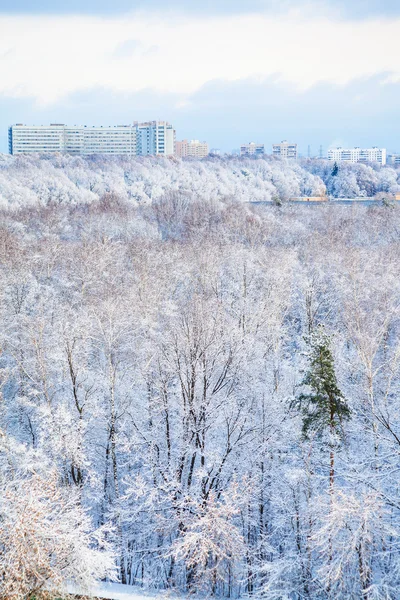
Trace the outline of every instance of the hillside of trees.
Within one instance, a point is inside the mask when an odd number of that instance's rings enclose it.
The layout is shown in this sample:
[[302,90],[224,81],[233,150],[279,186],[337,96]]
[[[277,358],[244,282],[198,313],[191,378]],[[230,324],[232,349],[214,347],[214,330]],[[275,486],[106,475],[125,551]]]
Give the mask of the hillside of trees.
[[269,157],[257,159],[211,156],[207,159],[199,160],[155,157],[134,158],[97,156],[87,157],[74,157],[57,154],[44,156],[14,156],[0,155],[0,208],[15,208],[50,204],[88,204],[108,193],[117,194],[122,200],[135,204],[147,204],[158,200],[167,193],[176,193],[209,201],[230,199],[238,202],[285,201],[292,197],[329,195],[335,198],[363,196],[373,196],[379,193],[388,193],[400,192],[400,170],[376,165],[342,164],[335,175],[332,162],[321,160],[287,161]]
[[[328,163],[312,162],[300,166],[265,160],[214,159],[199,162],[152,159],[130,161],[60,157],[36,158],[4,157],[0,169],[0,377],[0,600],[29,598],[62,590],[68,580],[87,587],[94,580],[109,578],[150,589],[236,598],[251,595],[268,600],[394,600],[400,597],[400,484],[400,208],[389,204],[372,206],[248,204],[245,199],[295,195],[335,185]],[[342,168],[337,178],[356,180],[359,192],[369,193],[398,186],[396,170],[357,166]]]

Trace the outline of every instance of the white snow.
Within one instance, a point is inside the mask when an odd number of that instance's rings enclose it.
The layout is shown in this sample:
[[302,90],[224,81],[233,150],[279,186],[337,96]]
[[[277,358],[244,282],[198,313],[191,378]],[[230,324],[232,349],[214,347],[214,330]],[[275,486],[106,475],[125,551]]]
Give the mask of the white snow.
[[[135,586],[131,586],[117,583],[105,582],[101,582],[91,588],[89,592],[92,597],[110,600],[160,600],[163,598],[174,598],[166,592],[154,593],[150,593]],[[84,592],[73,584],[68,584],[67,589],[68,593],[73,594],[83,594],[88,595],[87,591]]]

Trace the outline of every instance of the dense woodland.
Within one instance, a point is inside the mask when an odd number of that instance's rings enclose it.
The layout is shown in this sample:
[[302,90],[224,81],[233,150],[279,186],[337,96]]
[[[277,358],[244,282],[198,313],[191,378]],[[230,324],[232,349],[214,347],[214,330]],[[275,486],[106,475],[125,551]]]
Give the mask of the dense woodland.
[[88,157],[75,157],[58,154],[40,156],[32,155],[9,156],[0,154],[0,208],[12,208],[45,206],[50,203],[87,204],[97,200],[107,193],[114,193],[130,204],[148,204],[158,200],[167,193],[175,193],[209,201],[225,201],[246,202],[269,201],[283,202],[292,197],[329,195],[334,198],[371,197],[375,195],[400,192],[400,170],[387,166],[342,163],[338,169],[331,162],[324,160],[287,161],[268,156],[261,158],[220,157],[214,156],[202,160],[155,157],[130,158],[95,155]]
[[365,206],[271,204],[251,205],[246,200],[335,191],[337,196],[397,191],[399,173],[390,168],[344,166],[332,177],[332,165],[316,160],[299,165],[270,160],[211,159],[204,161],[87,159],[56,156],[43,159],[3,157],[0,162],[0,373],[0,599],[26,599],[46,587],[61,590],[68,579],[83,585],[107,577],[138,586],[235,598],[249,594],[269,600],[394,600],[400,597],[400,259],[400,206],[388,203]]

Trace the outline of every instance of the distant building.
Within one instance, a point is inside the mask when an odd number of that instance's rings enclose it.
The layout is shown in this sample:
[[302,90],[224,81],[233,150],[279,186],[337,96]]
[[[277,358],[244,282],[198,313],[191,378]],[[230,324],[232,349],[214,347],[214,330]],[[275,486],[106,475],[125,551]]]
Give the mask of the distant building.
[[10,127],[8,131],[9,151],[10,154],[45,152],[59,152],[63,151],[65,143],[64,136],[65,125],[61,124],[52,124],[48,126],[27,126],[19,123]]
[[253,142],[249,142],[251,143],[241,145],[240,150],[240,155],[243,156],[251,156],[264,155],[265,151],[264,144],[257,144]]
[[273,155],[279,157],[289,159],[298,159],[298,153],[297,144],[288,142],[285,140],[278,144],[273,144]]
[[[129,126],[107,127],[70,127],[64,126],[64,139],[59,152],[75,155],[106,154],[136,154],[136,132]],[[17,145],[27,138],[24,131],[19,131],[15,136]],[[39,134],[35,141],[35,136],[32,136],[36,143],[40,138]],[[41,152],[46,152],[46,150],[35,150]],[[23,148],[21,152],[27,152]]]
[[365,149],[357,147],[351,149],[338,147],[338,148],[328,150],[328,159],[332,161],[339,162],[344,161],[354,163],[361,163],[376,162],[382,165],[386,165],[386,149],[374,147]]
[[400,154],[391,154],[387,156],[387,164],[394,165],[400,165]]
[[171,124],[161,121],[154,121],[147,123],[135,123],[131,125],[120,125],[112,127],[104,127],[70,126],[55,123],[48,126],[29,126],[21,124],[12,125],[9,129],[9,154],[38,153],[50,153],[57,152],[75,155],[106,154],[151,155],[174,155],[175,133]]
[[143,123],[134,122],[133,127],[136,131],[136,154],[141,156],[150,155],[173,155],[175,152],[175,132],[172,125],[164,121],[152,121]]
[[198,140],[184,140],[180,141],[176,141],[175,146],[175,154],[182,158],[187,157],[191,157],[200,159],[206,157],[209,153],[209,147],[207,142],[201,142]]
[[221,149],[217,148],[213,148],[210,150],[210,154],[216,155],[219,156],[222,154]]

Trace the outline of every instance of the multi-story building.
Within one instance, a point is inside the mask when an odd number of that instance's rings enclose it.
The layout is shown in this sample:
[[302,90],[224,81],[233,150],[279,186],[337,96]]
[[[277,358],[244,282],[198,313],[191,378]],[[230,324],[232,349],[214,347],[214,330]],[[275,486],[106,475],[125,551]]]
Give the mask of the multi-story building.
[[155,154],[168,155],[174,155],[175,133],[172,126],[165,122],[154,122],[148,123],[135,123],[131,125],[120,125],[112,127],[98,127],[76,126],[71,127],[63,124],[52,124],[48,126],[28,126],[20,124],[14,125],[9,128],[9,154],[34,153],[50,153],[57,152],[75,155],[106,154],[151,155]]
[[288,142],[284,139],[281,143],[277,144],[273,144],[273,155],[279,157],[287,159],[298,159],[298,153],[297,144]]
[[264,144],[258,144],[254,142],[251,142],[247,144],[242,144],[240,148],[240,155],[243,156],[251,156],[264,155],[265,151]]
[[49,126],[28,126],[21,124],[17,124],[9,128],[9,150],[10,154],[46,152],[61,152],[64,146],[64,130],[65,126],[61,124],[52,124]]
[[142,123],[134,122],[133,127],[135,127],[137,132],[136,145],[136,153],[139,155],[155,155],[159,154],[164,155],[173,155],[175,152],[175,132],[172,125],[164,121],[152,121],[150,122]]
[[363,149],[358,147],[352,148],[343,148],[340,147],[328,150],[328,159],[337,162],[346,161],[344,162],[359,163],[376,162],[382,165],[386,165],[386,149],[376,147]]
[[391,165],[400,165],[400,154],[391,154],[387,156],[387,163]]
[[176,155],[182,158],[187,157],[191,157],[200,159],[208,156],[209,152],[209,147],[207,142],[201,142],[198,140],[183,140],[181,141],[176,141],[175,146],[175,151]]
[[136,155],[136,131],[130,126],[125,126],[121,125],[113,127],[65,127],[64,134],[64,144],[61,152],[74,155],[107,154],[123,154]]

